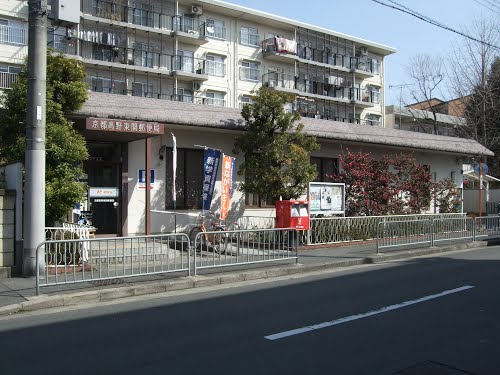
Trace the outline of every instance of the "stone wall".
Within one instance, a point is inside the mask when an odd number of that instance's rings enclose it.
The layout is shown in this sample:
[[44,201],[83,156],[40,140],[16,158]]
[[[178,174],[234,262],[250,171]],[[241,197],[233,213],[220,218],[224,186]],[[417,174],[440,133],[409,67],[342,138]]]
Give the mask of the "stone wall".
[[16,196],[14,191],[0,189],[0,267],[10,267],[14,266],[15,240],[15,200]]

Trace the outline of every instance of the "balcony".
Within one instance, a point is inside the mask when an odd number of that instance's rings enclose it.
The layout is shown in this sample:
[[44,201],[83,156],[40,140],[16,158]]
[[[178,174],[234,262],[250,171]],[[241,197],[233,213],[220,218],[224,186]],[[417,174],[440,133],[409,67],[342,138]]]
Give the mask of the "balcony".
[[379,73],[378,70],[378,62],[375,63],[372,59],[365,57],[350,57],[350,66],[351,70],[355,73],[355,75],[361,78],[367,78],[372,77]]
[[14,27],[12,26],[0,25],[0,43],[7,43],[19,45],[27,45],[27,33],[25,28]]
[[0,72],[0,89],[11,89],[13,84],[17,77],[17,73]]
[[212,23],[206,22],[204,24],[204,31],[206,36],[211,38],[223,40],[226,40],[226,29],[225,27],[216,25]]
[[205,33],[205,22],[197,26],[197,22],[191,17],[179,16],[173,16],[172,19],[172,27],[173,31],[171,35],[177,38],[179,42],[200,46],[208,43],[208,39]]
[[283,38],[274,37],[262,41],[262,49],[263,57],[269,60],[281,62],[285,62],[290,63],[298,60],[297,52],[296,43],[295,41]]
[[150,4],[142,3],[134,3],[134,6],[126,6],[113,1],[93,0],[82,0],[82,13],[109,20],[127,23],[150,28],[168,30],[172,30],[172,17],[163,13],[155,12]]
[[353,103],[359,106],[368,107],[372,107],[380,103],[379,99],[380,93],[365,89],[351,88],[349,94],[351,99]]
[[296,88],[296,77],[292,75],[283,73],[273,72],[262,75],[262,82],[263,86],[271,88],[278,91],[290,94],[298,95],[300,92]]
[[195,58],[188,56],[177,55],[172,57],[172,70],[171,75],[176,77],[181,80],[187,81],[200,80],[204,81],[208,79],[208,75],[206,72],[205,67],[206,61],[203,59]]

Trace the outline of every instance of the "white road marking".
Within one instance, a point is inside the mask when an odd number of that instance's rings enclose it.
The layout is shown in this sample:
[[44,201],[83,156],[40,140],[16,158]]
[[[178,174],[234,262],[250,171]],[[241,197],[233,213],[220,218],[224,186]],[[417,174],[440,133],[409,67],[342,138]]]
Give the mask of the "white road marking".
[[413,300],[408,301],[384,307],[364,313],[350,316],[313,325],[282,332],[266,336],[264,338],[272,341],[277,340],[291,336],[302,334],[308,332],[341,324],[375,315],[384,313],[430,300],[439,298],[447,295],[461,292],[475,287],[473,286],[467,285],[461,287],[445,291]]

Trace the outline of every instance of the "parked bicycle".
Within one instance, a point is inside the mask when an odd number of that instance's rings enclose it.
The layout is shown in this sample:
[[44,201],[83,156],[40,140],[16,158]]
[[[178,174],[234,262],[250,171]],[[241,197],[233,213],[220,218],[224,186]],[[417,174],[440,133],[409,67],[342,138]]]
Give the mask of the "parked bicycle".
[[[228,230],[227,224],[223,221],[217,218],[215,214],[209,211],[205,211],[199,215],[197,225],[190,230],[189,237],[191,242],[198,252],[211,250],[220,254],[225,254],[230,239],[228,233],[224,233]],[[208,219],[210,223],[209,230],[205,224],[205,219]],[[203,233],[203,235],[199,235],[199,233]]]

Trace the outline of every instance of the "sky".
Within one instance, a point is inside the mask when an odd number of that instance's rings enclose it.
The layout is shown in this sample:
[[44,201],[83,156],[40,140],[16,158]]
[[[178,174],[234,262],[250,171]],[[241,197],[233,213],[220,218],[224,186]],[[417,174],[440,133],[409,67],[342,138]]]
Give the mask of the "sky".
[[[226,0],[224,1],[321,27],[395,48],[397,52],[386,58],[385,72],[386,104],[400,105],[400,90],[409,90],[406,88],[388,87],[412,83],[406,71],[408,63],[412,56],[419,54],[428,54],[446,60],[450,55],[454,44],[460,43],[462,37],[450,31],[445,30],[397,10],[383,6],[372,0]],[[475,19],[497,17],[500,21],[500,0],[395,0],[396,2],[460,32],[465,27],[470,27]],[[451,99],[445,87],[443,87],[442,100]],[[390,0],[383,0],[385,4]]]

